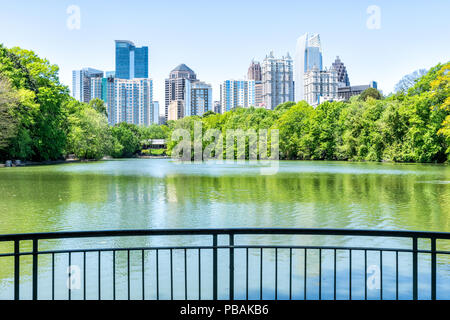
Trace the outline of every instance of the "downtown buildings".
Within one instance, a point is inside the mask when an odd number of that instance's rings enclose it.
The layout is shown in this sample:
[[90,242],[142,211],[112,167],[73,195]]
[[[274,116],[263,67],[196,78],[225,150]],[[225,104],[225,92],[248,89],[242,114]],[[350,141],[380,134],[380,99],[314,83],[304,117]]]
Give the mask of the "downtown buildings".
[[213,109],[212,94],[212,85],[199,81],[194,71],[184,64],[180,64],[170,72],[169,77],[165,81],[165,120],[175,120],[180,119],[186,116],[191,116],[196,115],[201,116],[206,112]]
[[[136,47],[131,41],[123,40],[115,40],[115,71],[107,72],[105,78],[102,71],[89,68],[73,72],[73,96],[79,101],[88,103],[91,100],[97,98],[104,101],[107,108],[109,125],[113,125],[124,122],[147,126],[156,122],[159,118],[159,114],[155,114],[155,109],[153,103],[153,81],[148,76],[148,47]],[[82,82],[83,86],[79,86]]]
[[288,52],[287,57],[275,58],[272,51],[263,61],[262,66],[258,62],[252,61],[247,74],[247,80],[225,80],[220,87],[220,97],[221,113],[226,112],[238,107],[262,107],[273,110],[278,104],[294,100],[293,62]]
[[262,66],[262,95],[263,105],[268,109],[275,109],[279,104],[290,101],[294,101],[294,90],[293,67],[293,61],[288,52],[285,57],[279,58],[275,58],[272,51],[263,61]]
[[91,80],[97,80],[103,78],[104,73],[102,71],[91,68],[84,68],[81,70],[74,70],[72,73],[72,94],[74,98],[81,102],[88,103],[91,99]]

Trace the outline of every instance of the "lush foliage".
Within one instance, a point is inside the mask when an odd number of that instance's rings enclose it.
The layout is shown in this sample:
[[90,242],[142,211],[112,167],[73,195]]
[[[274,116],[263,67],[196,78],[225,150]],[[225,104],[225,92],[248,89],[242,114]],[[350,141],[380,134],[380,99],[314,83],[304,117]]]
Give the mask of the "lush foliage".
[[70,154],[74,154],[78,159],[99,159],[108,155],[116,157],[129,157],[135,155],[147,139],[165,138],[167,133],[167,127],[154,125],[147,127],[141,127],[124,123],[111,127],[107,124],[107,108],[102,100],[94,99],[88,104],[77,102],[69,94],[69,90],[58,81],[58,67],[39,57],[31,51],[16,48],[8,49],[0,45],[0,160],[14,159],[31,160],[39,161],[61,159]]
[[[288,102],[280,105],[273,111],[260,108],[238,108],[224,114],[211,114],[201,117],[187,117],[177,121],[169,122],[169,139],[177,128],[187,129],[193,138],[195,123],[201,123],[203,136],[207,129],[217,129],[222,133],[223,144],[226,145],[226,133],[228,129],[242,129],[244,135],[247,130],[278,129],[280,140],[280,155],[282,159],[328,160],[381,161],[412,162],[445,162],[449,160],[450,146],[450,103],[449,74],[450,62],[433,68],[421,78],[416,80],[415,85],[409,89],[407,93],[400,93],[384,99],[376,89],[369,88],[359,96],[353,97],[347,102],[325,102],[314,109],[303,101],[298,103]],[[180,140],[176,137],[168,142],[168,153],[172,152]],[[203,138],[203,149],[213,141]],[[223,152],[224,159],[227,151],[225,145]],[[247,148],[249,142],[247,137],[246,144]]]

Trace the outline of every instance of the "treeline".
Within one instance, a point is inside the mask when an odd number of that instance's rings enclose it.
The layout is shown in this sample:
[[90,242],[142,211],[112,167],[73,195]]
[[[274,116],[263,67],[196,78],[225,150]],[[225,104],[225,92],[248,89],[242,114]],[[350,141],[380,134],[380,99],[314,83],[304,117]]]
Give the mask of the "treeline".
[[[415,85],[406,92],[400,92],[384,99],[376,89],[369,88],[359,96],[352,97],[349,102],[324,102],[315,109],[303,101],[298,103],[288,102],[280,105],[273,111],[260,108],[239,108],[223,114],[216,114],[209,112],[202,117],[188,117],[175,121],[169,121],[170,132],[181,128],[189,130],[193,138],[194,121],[201,121],[203,133],[212,128],[221,130],[224,145],[226,141],[225,135],[228,129],[256,130],[268,129],[270,136],[270,130],[279,129],[280,159],[321,160],[384,161],[407,162],[436,162],[441,163],[449,161],[450,145],[450,98],[449,75],[450,62],[433,68],[425,75],[416,81]],[[173,150],[179,140],[170,140],[168,144],[169,153]],[[203,147],[209,144],[209,141],[203,141]]]
[[[274,111],[261,108],[240,108],[221,114],[207,112],[202,117],[194,116],[168,122],[167,126],[155,125],[144,127],[123,123],[112,127],[107,124],[107,111],[103,102],[97,99],[87,104],[81,103],[70,97],[68,88],[60,83],[58,76],[58,67],[39,57],[32,51],[16,48],[8,49],[0,45],[0,160],[17,159],[39,161],[63,159],[72,154],[81,159],[99,159],[105,156],[120,157],[130,157],[141,151],[146,139],[168,138],[168,155],[172,152],[178,140],[170,140],[175,129],[184,128],[193,133],[195,121],[201,121],[203,133],[210,129],[218,129],[224,135],[228,129],[254,130],[258,132],[262,129],[279,130],[280,159],[418,162],[448,162],[450,150],[450,98],[449,75],[450,63],[438,65],[417,80],[412,87],[385,98],[376,89],[369,89],[347,102],[325,102],[314,109],[305,102],[280,104]],[[203,147],[207,146],[209,141],[203,141]]]
[[96,99],[87,104],[76,101],[69,94],[68,88],[60,83],[58,76],[58,67],[39,57],[32,51],[16,48],[8,49],[0,45],[0,160],[15,159],[41,161],[62,159],[72,154],[81,159],[99,159],[107,155],[115,157],[129,157],[140,151],[143,141],[149,139],[166,138],[167,127],[155,125],[144,127],[123,123],[113,127],[108,126],[106,108],[103,101]]

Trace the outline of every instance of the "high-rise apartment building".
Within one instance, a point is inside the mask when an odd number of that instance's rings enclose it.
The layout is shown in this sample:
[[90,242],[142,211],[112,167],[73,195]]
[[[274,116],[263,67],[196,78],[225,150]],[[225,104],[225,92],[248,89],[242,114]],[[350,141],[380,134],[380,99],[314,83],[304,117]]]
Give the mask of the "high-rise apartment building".
[[332,64],[332,67],[336,70],[338,79],[338,83],[339,87],[346,87],[350,86],[350,83],[348,74],[346,68],[344,64],[340,59],[338,55],[335,60]]
[[167,121],[169,118],[169,106],[171,102],[176,100],[181,101],[184,103],[185,99],[185,92],[186,82],[191,81],[195,81],[197,80],[195,72],[188,67],[184,64],[180,64],[174,69],[169,73],[169,78],[165,80],[165,116]]
[[300,101],[305,99],[304,87],[305,87],[304,79],[305,73],[315,67],[320,71],[323,70],[322,51],[321,45],[320,38],[319,34],[311,33],[306,33],[297,39],[297,43],[296,50],[294,67],[295,95],[295,101]]
[[306,102],[312,106],[315,107],[321,103],[326,101],[330,101],[338,99],[338,78],[336,70],[333,67],[328,70],[321,70],[320,71],[318,67],[314,67],[305,73],[304,78],[304,93]]
[[153,114],[153,84],[151,79],[140,78],[130,79],[121,79],[115,78],[107,81],[109,87],[107,91],[109,95],[107,100],[108,118],[110,124],[113,125],[124,122],[147,126],[153,122],[156,115]]
[[116,64],[115,77],[121,79],[148,78],[148,46],[140,47],[136,47],[133,42],[125,40],[115,40],[116,48]]
[[255,80],[225,80],[220,87],[220,97],[221,113],[224,113],[238,107],[242,107],[247,108],[251,106],[255,106]]
[[212,109],[212,86],[204,82],[198,81],[186,81],[185,91],[184,112],[184,116],[191,116],[196,115],[201,116],[206,112]]
[[247,77],[248,80],[262,81],[262,73],[261,66],[259,62],[252,61],[252,62],[248,70]]
[[72,73],[72,95],[77,101],[88,103],[91,99],[91,79],[101,79],[103,76],[103,71],[98,70],[91,68],[84,68],[80,70],[74,70]]
[[285,57],[279,58],[275,58],[272,51],[263,61],[262,66],[263,105],[268,109],[275,109],[280,104],[289,101],[294,101],[294,92],[293,69],[293,61],[288,53]]

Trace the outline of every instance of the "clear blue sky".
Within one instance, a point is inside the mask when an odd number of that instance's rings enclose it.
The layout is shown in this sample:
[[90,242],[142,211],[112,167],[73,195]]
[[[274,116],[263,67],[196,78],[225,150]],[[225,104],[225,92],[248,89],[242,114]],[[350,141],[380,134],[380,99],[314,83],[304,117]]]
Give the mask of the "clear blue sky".
[[[149,45],[149,69],[155,85],[155,100],[164,101],[164,80],[172,68],[181,63],[185,63],[197,73],[199,79],[213,84],[215,100],[219,98],[218,86],[222,80],[244,78],[251,59],[262,60],[271,49],[278,57],[289,51],[294,56],[296,39],[305,32],[320,32],[324,56],[324,65],[329,66],[338,54],[347,67],[352,85],[365,84],[372,80],[377,81],[384,93],[390,92],[398,80],[404,75],[420,68],[428,68],[440,62],[448,62],[450,50],[450,0],[417,1],[413,0],[342,0],[338,1],[266,0],[229,0],[225,1],[207,0],[173,0],[169,1],[141,0],[116,1],[112,0],[70,0],[14,1],[0,0],[0,42],[8,47],[17,46],[34,50],[41,56],[60,66],[60,77],[63,83],[71,86],[71,70],[86,67],[92,67],[103,70],[114,70],[114,39],[127,39],[139,46]],[[77,5],[81,10],[81,30],[71,30],[65,25],[69,16],[66,12],[69,5]],[[377,30],[367,29],[366,22],[369,16],[366,10],[371,5],[377,5],[381,10],[381,28]]]

